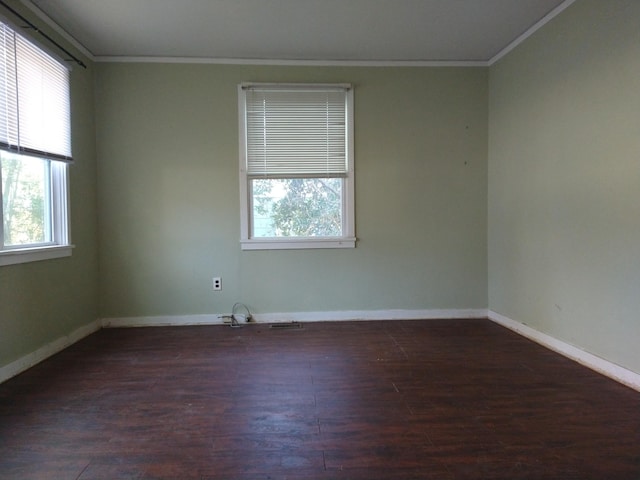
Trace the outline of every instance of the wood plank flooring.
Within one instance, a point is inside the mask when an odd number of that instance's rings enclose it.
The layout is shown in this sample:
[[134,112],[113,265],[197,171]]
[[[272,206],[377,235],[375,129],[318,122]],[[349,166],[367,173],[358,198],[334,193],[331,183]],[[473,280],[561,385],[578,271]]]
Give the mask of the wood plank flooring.
[[310,323],[296,330],[273,330],[262,324],[237,329],[221,326],[102,330],[0,386],[0,479],[109,479],[354,479],[581,479],[640,480],[640,394],[584,368],[486,320],[403,321]]

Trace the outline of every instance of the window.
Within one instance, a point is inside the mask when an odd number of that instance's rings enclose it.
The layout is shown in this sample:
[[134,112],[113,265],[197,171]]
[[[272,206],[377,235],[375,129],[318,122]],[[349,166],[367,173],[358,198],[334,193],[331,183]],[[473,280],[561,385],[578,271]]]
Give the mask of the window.
[[68,165],[71,161],[69,74],[67,67],[4,24],[0,23],[0,194],[2,201],[0,212],[0,266],[71,255],[68,231],[67,180]]
[[355,246],[354,211],[353,123],[353,91],[350,85],[262,84],[241,84],[239,88],[241,225],[241,247],[247,249],[347,248]]

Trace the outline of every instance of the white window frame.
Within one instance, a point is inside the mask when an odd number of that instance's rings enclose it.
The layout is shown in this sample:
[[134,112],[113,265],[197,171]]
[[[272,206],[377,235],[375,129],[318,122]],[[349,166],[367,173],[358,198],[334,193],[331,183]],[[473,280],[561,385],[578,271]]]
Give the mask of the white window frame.
[[46,187],[49,191],[51,224],[51,241],[40,244],[32,244],[24,246],[4,246],[3,217],[3,211],[0,207],[0,266],[11,265],[71,256],[73,247],[70,243],[68,196],[68,163],[56,161],[49,161],[49,183]]
[[[69,200],[68,177],[69,164],[73,161],[71,156],[70,145],[68,151],[60,151],[53,154],[48,154],[44,151],[39,151],[37,147],[32,150],[30,144],[23,145],[18,132],[18,141],[2,149],[12,154],[24,158],[28,161],[27,157],[36,156],[48,162],[48,173],[45,187],[50,206],[50,230],[49,241],[43,243],[23,245],[13,245],[5,246],[4,239],[4,229],[1,184],[0,185],[0,267],[4,266],[71,256],[74,247],[71,243],[69,215]],[[55,56],[30,39],[18,33],[18,29],[0,17],[0,22],[15,32],[15,35],[30,44],[34,51],[49,57],[56,62],[68,69],[66,65]],[[67,88],[71,87],[68,79]],[[68,116],[65,121],[71,122]],[[55,149],[61,148],[57,144]]]
[[[242,250],[306,249],[354,248],[356,244],[355,230],[354,159],[354,114],[353,87],[348,84],[282,84],[260,83],[241,83],[238,87],[239,133],[239,161],[240,165],[239,172],[241,231],[240,245]],[[346,175],[343,179],[342,204],[342,236],[336,237],[252,237],[251,213],[252,209],[252,196],[249,184],[251,179],[247,174],[247,121],[246,112],[247,108],[246,97],[247,89],[254,86],[281,87],[285,89],[306,88],[344,88],[346,92],[345,116],[346,120],[346,154],[347,164]]]

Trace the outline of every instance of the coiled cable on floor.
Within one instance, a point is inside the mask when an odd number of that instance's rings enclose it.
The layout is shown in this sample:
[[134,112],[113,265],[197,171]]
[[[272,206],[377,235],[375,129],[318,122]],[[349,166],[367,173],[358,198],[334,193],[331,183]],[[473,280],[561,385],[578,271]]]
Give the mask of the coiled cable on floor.
[[[231,315],[232,325],[239,325],[239,318],[241,317],[245,323],[249,323],[253,321],[253,317],[249,309],[244,303],[236,302],[233,306]],[[238,315],[236,311],[240,308],[244,309],[246,313],[244,314]]]
[[[244,323],[250,323],[254,321],[253,317],[249,309],[244,303],[237,302],[232,306],[232,311],[230,315],[225,315],[219,316],[219,318],[228,319],[229,321],[224,323],[229,323],[232,328],[242,327],[240,320]],[[240,308],[244,309],[246,313],[244,314],[238,314],[237,311]]]

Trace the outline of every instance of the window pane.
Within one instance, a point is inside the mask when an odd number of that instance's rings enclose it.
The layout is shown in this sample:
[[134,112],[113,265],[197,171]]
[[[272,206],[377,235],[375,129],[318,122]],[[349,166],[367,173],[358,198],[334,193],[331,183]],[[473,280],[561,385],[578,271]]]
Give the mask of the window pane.
[[275,237],[342,237],[342,201],[343,179],[339,178],[297,178],[295,179],[252,179],[251,184],[253,197],[252,212],[253,238]]
[[37,158],[14,155],[3,152],[0,153],[2,184],[4,242],[5,246],[20,246],[47,243],[51,241],[49,179],[49,161]]

